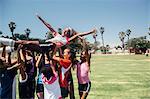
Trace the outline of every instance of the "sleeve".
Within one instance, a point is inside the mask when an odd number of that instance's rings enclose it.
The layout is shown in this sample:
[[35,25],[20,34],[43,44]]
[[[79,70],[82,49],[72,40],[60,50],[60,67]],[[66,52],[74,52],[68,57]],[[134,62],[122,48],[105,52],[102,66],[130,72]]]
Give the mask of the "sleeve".
[[28,77],[27,73],[25,71],[26,79],[24,80],[23,81],[20,73],[19,76],[19,82],[21,83],[25,83],[27,81]]
[[71,63],[71,61],[67,59],[64,59],[60,58],[60,62],[59,60],[60,65],[64,67],[65,69],[69,67]]

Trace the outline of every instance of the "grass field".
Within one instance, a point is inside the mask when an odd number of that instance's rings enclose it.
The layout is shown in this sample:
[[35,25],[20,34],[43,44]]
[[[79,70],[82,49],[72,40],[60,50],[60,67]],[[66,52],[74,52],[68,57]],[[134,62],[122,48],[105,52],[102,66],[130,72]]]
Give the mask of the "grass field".
[[[143,55],[124,55],[126,56],[120,55],[102,55],[104,56],[97,55],[93,55],[91,61],[91,74],[90,78],[91,78],[92,85],[90,93],[88,97],[88,99],[150,99],[150,56],[148,57],[147,57]],[[75,88],[75,95],[76,99],[79,99],[77,86],[76,73],[77,72],[73,71],[73,75]]]
[[[105,55],[101,56],[95,55],[96,56],[92,56],[91,65],[91,79],[92,85],[90,93],[88,97],[88,99],[150,99],[150,57],[147,57],[143,55],[124,55],[126,56],[118,55]],[[76,77],[74,76],[75,89],[76,99],[80,99],[79,98],[77,90],[77,84]],[[73,73],[75,76],[75,72]]]

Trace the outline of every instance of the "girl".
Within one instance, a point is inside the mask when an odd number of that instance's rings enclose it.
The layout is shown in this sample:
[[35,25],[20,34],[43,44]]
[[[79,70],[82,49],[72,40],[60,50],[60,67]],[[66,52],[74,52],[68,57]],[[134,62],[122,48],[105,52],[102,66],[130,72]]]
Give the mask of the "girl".
[[[59,77],[59,81],[60,85],[62,98],[65,99],[67,96],[68,98],[69,91],[73,91],[74,93],[74,89],[71,89],[68,87],[72,85],[70,85],[71,81],[69,79],[71,75],[71,71],[72,61],[74,57],[75,53],[74,55],[72,51],[70,50],[72,49],[67,48],[64,50],[63,57],[58,57],[55,55],[56,53],[57,47],[56,47],[54,52],[55,54],[54,53],[53,60],[54,60],[59,63],[60,66],[58,68]],[[71,99],[74,99],[74,94],[72,93]]]
[[[29,51],[22,49],[19,51],[20,56],[17,57],[22,57],[20,58],[24,61],[25,65],[23,68],[23,70],[19,72],[24,72],[26,80],[25,78],[24,80],[24,78],[21,74],[20,77],[22,78],[19,78],[19,95],[20,99],[28,98],[30,99],[34,99],[35,85],[36,70],[35,65],[35,61],[34,54]],[[22,79],[23,77],[23,81]]]
[[78,62],[77,65],[77,75],[78,83],[78,87],[80,98],[81,99],[86,99],[90,91],[91,86],[91,82],[89,77],[90,67],[90,62],[91,54],[89,54],[88,49],[86,44],[85,48],[86,47],[84,51],[82,52],[81,53],[80,58],[81,62]]
[[44,87],[44,99],[61,99],[61,95],[60,86],[58,81],[58,77],[57,73],[53,70],[52,70],[51,66],[47,67],[45,67],[47,66],[43,67],[41,71],[42,75],[42,79]]
[[[10,48],[11,50],[10,49],[11,53],[13,50],[14,52],[15,48],[16,50],[19,44],[24,44],[22,45],[26,44],[39,45],[39,41],[34,41],[20,40],[16,41],[12,39],[6,38],[4,38],[0,37],[0,46],[6,45],[4,46],[10,46],[9,50]],[[32,47],[31,45],[30,47]]]
[[3,47],[2,56],[0,58],[0,79],[1,89],[2,87],[1,92],[0,99],[15,99],[16,97],[16,90],[15,83],[16,85],[15,80],[16,82],[15,75],[16,77],[18,66],[19,68],[21,64],[17,64],[17,60],[12,60],[11,57],[11,53],[8,54],[8,58],[6,58],[6,54],[5,50],[6,46]]
[[[45,98],[44,95],[44,87],[42,79],[42,71],[41,71],[43,67],[50,67],[50,60],[49,51],[47,50],[48,51],[45,55],[43,51],[42,55],[41,53],[37,61],[36,66],[38,68],[39,72],[38,73],[37,86],[36,90],[38,99],[44,99]],[[53,70],[54,72],[55,70],[53,66],[52,65],[51,67]]]
[[52,33],[54,37],[54,38],[47,40],[45,41],[47,42],[51,42],[56,44],[56,46],[60,47],[70,43],[70,42],[78,37],[84,36],[89,34],[96,33],[96,29],[91,30],[91,31],[80,33],[78,33],[74,30],[70,28],[66,28],[63,32],[62,35],[61,35],[52,28],[51,25],[46,22],[38,15],[36,16],[42,21],[45,26],[46,24],[46,26]]
[[42,66],[41,61],[43,61],[42,56],[42,54],[41,53],[39,57],[38,58],[38,59],[36,63],[36,67],[38,68],[38,76],[37,81],[36,92],[38,99],[44,99],[44,89],[42,79],[42,75],[41,70]]

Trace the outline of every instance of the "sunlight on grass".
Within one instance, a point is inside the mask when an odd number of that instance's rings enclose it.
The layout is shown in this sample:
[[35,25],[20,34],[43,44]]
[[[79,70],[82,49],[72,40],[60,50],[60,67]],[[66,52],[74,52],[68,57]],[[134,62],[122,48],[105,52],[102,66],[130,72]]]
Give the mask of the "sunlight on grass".
[[[150,99],[150,57],[146,57],[143,55],[124,55],[126,56],[120,55],[102,55],[104,56],[93,55],[91,61],[91,74],[90,78],[91,78],[92,85],[90,93],[88,97],[88,99]],[[76,71],[73,71],[73,75],[75,88],[75,95],[76,99],[79,99],[78,90],[78,86],[76,76]]]
[[[148,57],[143,56],[145,55],[124,55],[126,56],[121,55],[117,56],[113,55],[102,55],[104,56],[93,55],[92,59],[91,60],[91,78],[92,86],[91,91],[88,97],[88,99],[150,99],[150,62],[147,61],[150,60],[150,58]],[[79,99],[78,97],[78,93],[76,93],[76,98]],[[75,90],[77,90],[77,86],[75,86]]]

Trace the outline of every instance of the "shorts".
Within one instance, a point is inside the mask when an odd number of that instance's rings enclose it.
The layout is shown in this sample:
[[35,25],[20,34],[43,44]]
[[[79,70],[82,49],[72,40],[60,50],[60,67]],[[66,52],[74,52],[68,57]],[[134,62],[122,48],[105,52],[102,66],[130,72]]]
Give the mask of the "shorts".
[[69,91],[68,89],[64,87],[60,87],[61,91],[62,98],[68,97]]
[[44,88],[43,84],[37,84],[36,91],[37,92],[35,93],[44,92]]
[[91,82],[89,82],[85,84],[79,84],[78,88],[79,92],[85,92],[89,93],[89,92],[91,88]]
[[20,99],[30,98],[34,98],[35,86],[35,80],[27,80],[26,82],[22,83],[19,82],[19,95]]

